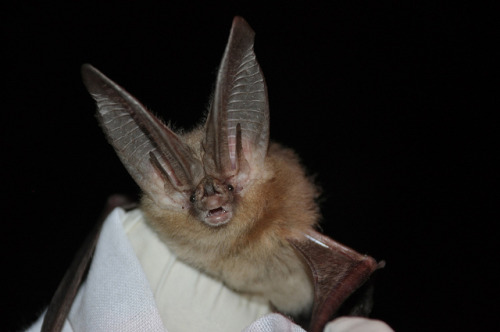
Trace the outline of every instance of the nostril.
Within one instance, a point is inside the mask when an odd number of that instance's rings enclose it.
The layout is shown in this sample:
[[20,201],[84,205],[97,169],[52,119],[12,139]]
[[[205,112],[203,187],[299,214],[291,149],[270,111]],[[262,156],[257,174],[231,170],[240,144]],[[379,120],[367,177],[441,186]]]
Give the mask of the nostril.
[[226,191],[226,187],[227,186],[223,185],[223,182],[213,178],[209,176],[206,176],[197,187],[197,192],[204,198],[213,196],[218,195],[216,196],[224,195]]
[[205,183],[204,190],[204,196],[211,196],[215,194],[216,192],[216,191],[212,183]]

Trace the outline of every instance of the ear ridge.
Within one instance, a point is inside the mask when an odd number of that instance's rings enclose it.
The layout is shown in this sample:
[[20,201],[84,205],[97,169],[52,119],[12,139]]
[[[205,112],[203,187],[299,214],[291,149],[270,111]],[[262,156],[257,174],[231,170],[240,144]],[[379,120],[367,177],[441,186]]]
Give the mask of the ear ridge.
[[107,136],[122,162],[141,189],[161,207],[177,207],[185,204],[189,196],[186,192],[194,188],[194,182],[197,174],[202,174],[201,163],[193,155],[189,147],[179,137],[152,114],[137,100],[91,65],[82,65],[82,77],[88,90],[97,103],[98,108],[97,117]]
[[[206,124],[206,136],[204,142],[205,153],[204,164],[207,172],[227,177],[237,176],[241,179],[251,177],[251,174],[242,174],[258,168],[263,164],[267,152],[269,137],[269,110],[267,96],[267,89],[261,69],[257,61],[253,48],[255,33],[242,17],[235,17],[229,38],[218,73],[213,103]],[[239,153],[243,154],[250,167],[241,167]],[[237,131],[238,125],[241,131],[241,150],[237,146]]]

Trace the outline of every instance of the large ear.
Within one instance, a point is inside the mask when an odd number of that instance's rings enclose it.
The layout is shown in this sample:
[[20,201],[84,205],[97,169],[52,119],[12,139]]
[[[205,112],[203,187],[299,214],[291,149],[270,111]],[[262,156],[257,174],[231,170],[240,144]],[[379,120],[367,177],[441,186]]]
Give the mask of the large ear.
[[236,177],[237,184],[244,184],[262,166],[267,152],[269,137],[269,111],[266,86],[262,72],[253,51],[254,37],[254,32],[243,18],[235,16],[228,41],[218,73],[214,97],[206,124],[206,136],[203,144],[205,151],[203,160],[206,173],[227,178]]
[[82,75],[84,83],[97,104],[98,108],[97,117],[107,136],[121,160],[138,185],[147,194],[161,207],[168,208],[181,208],[188,204],[189,196],[203,173],[201,162],[194,157],[190,149],[178,136],[147,110],[143,105],[127,92],[96,69],[90,65],[82,65]]

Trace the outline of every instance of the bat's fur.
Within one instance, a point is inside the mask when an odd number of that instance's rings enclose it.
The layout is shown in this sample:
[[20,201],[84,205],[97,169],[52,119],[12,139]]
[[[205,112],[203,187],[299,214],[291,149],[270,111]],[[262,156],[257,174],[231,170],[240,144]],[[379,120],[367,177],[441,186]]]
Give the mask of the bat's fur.
[[[319,211],[315,199],[318,194],[317,188],[306,174],[294,152],[275,143],[271,143],[263,168],[257,172],[261,175],[254,179],[240,195],[235,195],[233,218],[228,223],[219,227],[211,227],[197,219],[189,210],[167,210],[160,208],[145,194],[142,199],[142,207],[151,224],[169,246],[181,259],[194,266],[223,281],[229,286],[240,292],[246,292],[263,296],[281,311],[291,314],[304,313],[310,309],[313,299],[313,286],[308,270],[287,239],[299,238],[316,224],[319,218]],[[185,135],[185,139],[201,160],[201,142],[206,129],[201,128]]]

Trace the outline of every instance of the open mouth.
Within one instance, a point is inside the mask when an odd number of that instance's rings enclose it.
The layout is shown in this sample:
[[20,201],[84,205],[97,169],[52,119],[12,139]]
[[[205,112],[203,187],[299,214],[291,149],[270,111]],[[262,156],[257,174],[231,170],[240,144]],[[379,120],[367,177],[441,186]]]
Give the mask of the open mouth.
[[209,210],[206,216],[205,221],[210,225],[215,226],[219,226],[224,224],[229,221],[232,215],[233,214],[229,211],[228,211],[221,206],[217,208]]
[[223,207],[218,207],[218,208],[210,210],[208,213],[207,217],[215,216],[226,213],[227,211],[222,208]]

